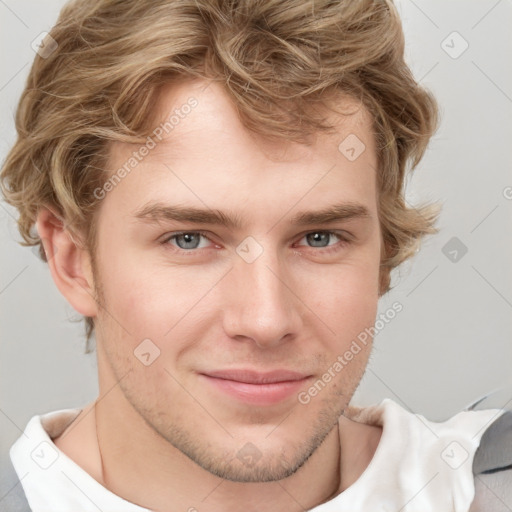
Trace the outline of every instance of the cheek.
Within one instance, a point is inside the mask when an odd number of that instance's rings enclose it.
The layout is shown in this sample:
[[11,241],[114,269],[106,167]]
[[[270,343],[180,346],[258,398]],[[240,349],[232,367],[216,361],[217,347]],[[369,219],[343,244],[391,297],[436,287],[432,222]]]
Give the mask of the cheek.
[[133,272],[127,271],[123,273],[118,273],[112,277],[106,299],[113,315],[117,315],[127,330],[135,335],[140,335],[146,337],[154,336],[159,337],[163,336],[179,319],[189,309],[190,293],[186,293],[187,286],[178,279],[169,279],[168,275],[157,275],[133,269]]
[[364,261],[360,260],[325,269],[322,273],[318,273],[303,281],[302,294],[311,308],[320,318],[324,317],[329,318],[330,323],[326,321],[338,335],[343,334],[344,339],[350,334],[354,334],[354,329],[363,328],[374,321],[377,312],[379,284],[378,275],[378,261],[367,265]]
[[[124,329],[123,338],[128,331],[131,335],[131,343],[135,345],[145,338],[153,339],[160,347],[168,346],[173,334],[186,325],[190,326],[191,321],[208,301],[208,292],[222,276],[223,269],[210,270],[181,266],[173,266],[149,261],[135,256],[131,258],[125,252],[123,257],[117,259],[103,269],[103,286],[107,310]],[[180,339],[185,343],[185,338],[181,336],[172,342],[173,350],[180,350]]]
[[309,293],[313,311],[329,328],[329,332],[323,328],[321,363],[320,368],[323,373],[316,387],[307,391],[306,401],[325,387],[326,391],[321,393],[323,398],[315,402],[319,407],[328,406],[323,400],[344,400],[348,400],[356,388],[364,372],[371,352],[372,342],[371,330],[375,321],[378,305],[378,263],[363,262],[361,258],[349,265],[345,265],[329,270],[330,280],[326,274],[317,284],[323,285],[314,287],[315,293]]

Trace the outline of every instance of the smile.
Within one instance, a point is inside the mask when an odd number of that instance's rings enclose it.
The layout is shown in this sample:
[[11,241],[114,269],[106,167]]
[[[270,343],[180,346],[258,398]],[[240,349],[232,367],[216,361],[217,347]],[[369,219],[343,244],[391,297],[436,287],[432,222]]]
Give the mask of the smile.
[[199,374],[207,383],[219,391],[240,401],[257,405],[272,405],[283,401],[297,394],[311,376],[292,371],[284,370],[278,370],[270,372],[259,372],[251,370],[223,370],[204,373]]

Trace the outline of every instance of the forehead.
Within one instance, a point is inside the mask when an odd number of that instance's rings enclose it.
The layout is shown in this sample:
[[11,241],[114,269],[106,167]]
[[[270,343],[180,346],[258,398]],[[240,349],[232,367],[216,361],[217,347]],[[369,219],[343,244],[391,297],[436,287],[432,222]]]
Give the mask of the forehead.
[[[170,201],[177,200],[219,208],[229,202],[231,206],[263,208],[265,201],[285,206],[301,200],[318,202],[325,196],[325,202],[356,201],[366,200],[369,211],[374,206],[377,163],[371,117],[365,109],[353,99],[341,98],[326,115],[335,128],[334,134],[317,134],[310,145],[276,139],[259,137],[246,128],[240,119],[237,108],[220,84],[196,80],[163,87],[153,113],[152,149],[144,151],[145,156],[137,159],[136,165],[108,197],[108,201],[116,200],[121,208],[132,206],[134,211],[150,200]],[[111,174],[128,162],[133,153],[140,153],[141,145],[115,143],[111,148],[109,170]]]
[[[330,137],[319,132],[313,136],[313,145],[306,145],[292,142],[275,136],[275,126],[269,127],[266,137],[248,130],[239,116],[240,105],[236,104],[223,86],[213,81],[197,80],[189,80],[173,84],[167,84],[160,89],[158,100],[150,114],[161,142],[153,153],[157,155],[180,146],[180,142],[190,135],[197,139],[202,135],[205,142],[216,142],[209,136],[214,132],[251,140],[268,154],[278,158],[283,157],[286,149],[286,157],[294,154],[298,157],[307,154],[307,147],[312,151],[333,147],[342,135],[357,134],[360,139],[365,139],[366,146],[373,146],[372,133],[373,129],[371,116],[367,109],[357,100],[346,95],[330,93],[329,109],[317,107],[328,123],[334,126],[337,133]],[[265,133],[264,124],[270,124],[269,120],[262,118],[260,122]],[[257,122],[258,113],[254,111],[251,115],[253,122]],[[277,124],[277,119],[271,119],[272,125]],[[169,141],[170,147],[165,144]]]

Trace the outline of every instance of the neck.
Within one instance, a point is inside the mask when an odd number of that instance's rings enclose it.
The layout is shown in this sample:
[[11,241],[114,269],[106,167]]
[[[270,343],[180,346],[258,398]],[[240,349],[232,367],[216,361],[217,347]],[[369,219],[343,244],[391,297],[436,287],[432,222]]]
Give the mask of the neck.
[[[95,419],[98,449],[101,463],[102,484],[112,492],[126,500],[157,512],[169,512],[185,510],[203,509],[206,503],[210,512],[232,512],[240,510],[240,502],[248,502],[254,507],[270,511],[301,511],[312,508],[336,495],[340,490],[340,439],[337,424],[331,431],[322,444],[299,470],[289,477],[276,482],[252,483],[231,482],[215,476],[200,467],[154,432],[132,408],[128,418],[124,411],[120,415],[114,404],[110,405],[108,397],[104,397],[95,407]],[[168,503],[173,504],[170,510]]]

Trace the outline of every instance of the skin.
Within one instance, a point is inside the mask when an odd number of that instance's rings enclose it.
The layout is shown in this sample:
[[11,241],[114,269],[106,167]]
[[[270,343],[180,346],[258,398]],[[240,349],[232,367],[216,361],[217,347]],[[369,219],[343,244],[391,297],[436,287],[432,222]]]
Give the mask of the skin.
[[[309,509],[337,495],[356,481],[371,461],[381,436],[381,427],[363,425],[342,416],[367,367],[372,340],[306,404],[298,402],[298,391],[307,391],[347,349],[360,332],[374,324],[377,310],[382,239],[377,213],[376,156],[370,117],[362,107],[352,116],[333,114],[337,133],[316,136],[312,145],[268,141],[252,135],[243,127],[229,98],[219,85],[192,81],[164,88],[155,110],[160,120],[193,96],[199,104],[102,200],[98,211],[97,246],[94,261],[50,210],[41,208],[36,226],[46,245],[51,273],[60,291],[79,313],[95,318],[100,391],[96,411],[91,403],[54,443],[108,489],[127,500],[155,511],[180,511],[297,510]],[[294,394],[274,404],[255,404],[226,394],[200,373],[237,368],[264,371],[287,368],[307,376]],[[135,213],[150,201],[221,210],[239,217],[240,228],[175,221],[154,222],[135,218]],[[299,211],[316,211],[341,202],[357,203],[367,208],[369,217],[309,225],[290,225],[290,219]],[[348,134],[356,134],[367,148],[355,161],[349,161],[337,148]],[[138,146],[117,143],[112,146],[108,169],[119,169]],[[161,354],[147,367],[133,353],[145,338],[158,347]],[[250,264],[235,251],[249,235],[257,241],[263,252]],[[196,249],[189,239],[168,237],[177,232],[205,232]],[[246,449],[254,456],[252,465],[239,455]],[[331,230],[352,240],[343,244],[336,234],[320,236]],[[359,107],[344,98],[344,105]]]

